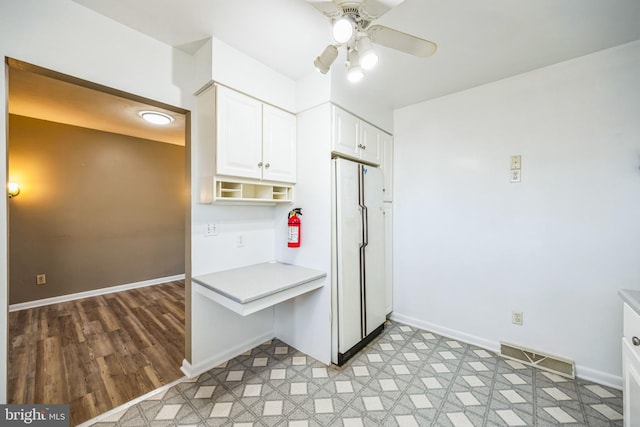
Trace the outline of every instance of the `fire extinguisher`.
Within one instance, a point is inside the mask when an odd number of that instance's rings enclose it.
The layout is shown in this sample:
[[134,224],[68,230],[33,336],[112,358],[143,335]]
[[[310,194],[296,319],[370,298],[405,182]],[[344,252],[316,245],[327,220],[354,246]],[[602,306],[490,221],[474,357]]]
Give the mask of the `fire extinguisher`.
[[300,218],[301,212],[301,208],[295,208],[289,212],[288,217],[288,247],[295,248],[300,247],[301,227],[301,222]]

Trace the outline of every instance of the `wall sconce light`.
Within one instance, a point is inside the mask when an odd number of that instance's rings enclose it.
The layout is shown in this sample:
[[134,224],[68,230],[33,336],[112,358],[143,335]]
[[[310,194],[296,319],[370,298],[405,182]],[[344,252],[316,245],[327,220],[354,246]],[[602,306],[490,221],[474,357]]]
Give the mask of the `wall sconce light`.
[[18,184],[14,182],[9,182],[7,185],[8,197],[11,198],[16,196],[21,193],[20,192],[20,188]]

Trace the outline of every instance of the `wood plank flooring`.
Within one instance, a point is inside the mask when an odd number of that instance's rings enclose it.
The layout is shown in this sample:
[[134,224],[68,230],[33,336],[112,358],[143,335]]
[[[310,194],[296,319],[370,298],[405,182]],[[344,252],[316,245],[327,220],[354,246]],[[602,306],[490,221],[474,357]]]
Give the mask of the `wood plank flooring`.
[[70,403],[71,426],[79,424],[183,376],[180,367],[184,358],[185,328],[184,281],[178,281],[147,287],[9,313],[9,338],[8,403]]

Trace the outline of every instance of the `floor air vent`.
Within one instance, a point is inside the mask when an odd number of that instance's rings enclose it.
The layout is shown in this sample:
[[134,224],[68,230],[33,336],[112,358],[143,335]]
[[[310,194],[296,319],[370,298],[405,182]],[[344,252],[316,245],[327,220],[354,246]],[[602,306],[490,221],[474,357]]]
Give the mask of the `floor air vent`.
[[501,355],[507,358],[563,376],[573,379],[575,378],[575,367],[573,361],[559,357],[550,355],[537,351],[507,343],[501,342]]

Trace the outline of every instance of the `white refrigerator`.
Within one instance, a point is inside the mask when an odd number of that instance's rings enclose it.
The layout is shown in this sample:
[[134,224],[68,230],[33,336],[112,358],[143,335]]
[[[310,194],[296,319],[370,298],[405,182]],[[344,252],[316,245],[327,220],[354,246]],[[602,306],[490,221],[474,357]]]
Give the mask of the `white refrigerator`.
[[384,271],[383,177],[380,169],[348,160],[336,158],[332,160],[332,320],[332,363],[341,365],[382,332],[386,318]]

